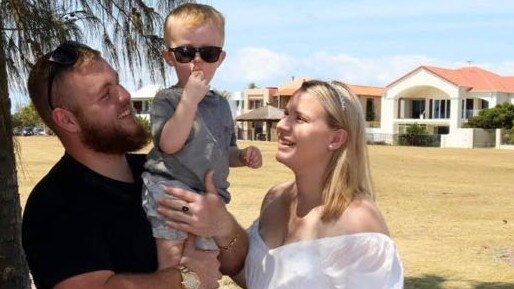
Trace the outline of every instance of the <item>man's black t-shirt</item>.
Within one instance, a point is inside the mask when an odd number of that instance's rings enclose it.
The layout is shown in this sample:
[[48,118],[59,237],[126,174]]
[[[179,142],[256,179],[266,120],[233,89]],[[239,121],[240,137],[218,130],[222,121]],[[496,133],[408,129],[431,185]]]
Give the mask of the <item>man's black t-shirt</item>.
[[96,173],[75,160],[66,153],[44,178],[36,185],[27,202],[24,213],[22,239],[28,263],[36,285],[40,289],[52,288],[59,282],[76,275],[99,270],[109,270],[118,273],[146,273],[156,271],[157,265],[155,242],[152,236],[151,227],[141,206],[141,190],[142,182],[140,177],[145,159],[145,155],[126,155],[136,183],[127,183],[114,180]]

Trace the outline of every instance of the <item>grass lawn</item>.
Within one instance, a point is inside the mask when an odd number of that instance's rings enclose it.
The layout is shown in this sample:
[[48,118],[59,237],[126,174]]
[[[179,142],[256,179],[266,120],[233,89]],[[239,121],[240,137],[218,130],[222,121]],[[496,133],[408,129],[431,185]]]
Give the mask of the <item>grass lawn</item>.
[[[380,146],[370,146],[370,159],[377,201],[388,223],[392,238],[396,241],[405,269],[405,288],[436,289],[449,288],[476,289],[514,289],[514,151],[489,149],[450,149]],[[243,225],[248,226],[257,217],[261,201],[268,188],[291,178],[293,174],[274,160],[275,143],[252,142],[262,150],[264,157],[264,166],[258,170],[243,168],[231,169],[230,179],[233,198],[229,208]],[[63,149],[55,137],[21,137],[17,139],[18,149],[18,174],[22,207],[30,191],[37,182],[62,155]],[[221,288],[238,288],[225,278]],[[238,146],[243,147],[250,143],[241,141]]]

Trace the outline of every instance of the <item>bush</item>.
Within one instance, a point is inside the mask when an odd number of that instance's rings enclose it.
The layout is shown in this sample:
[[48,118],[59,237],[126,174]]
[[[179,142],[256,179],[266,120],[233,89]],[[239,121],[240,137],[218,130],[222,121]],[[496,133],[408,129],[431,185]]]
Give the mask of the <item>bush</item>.
[[514,126],[510,131],[509,136],[507,140],[507,144],[514,144]]
[[397,145],[410,146],[433,147],[439,147],[440,145],[440,135],[418,134],[420,135],[412,134],[399,134],[401,135],[397,135]]
[[514,104],[507,103],[497,104],[495,108],[484,109],[480,111],[478,116],[472,117],[468,119],[467,127],[489,129],[494,129],[498,128],[511,129],[514,124]]
[[421,125],[417,123],[415,123],[408,126],[406,130],[406,134],[401,134],[397,136],[397,143],[400,145],[420,146],[429,147],[433,147],[440,146],[440,135],[433,135],[427,134],[425,126]]
[[137,122],[142,125],[145,130],[150,133],[151,133],[151,124],[149,120],[143,117],[137,115],[136,118]]
[[427,133],[426,130],[425,126],[423,126],[417,123],[415,123],[407,126],[406,131],[408,135],[423,135]]

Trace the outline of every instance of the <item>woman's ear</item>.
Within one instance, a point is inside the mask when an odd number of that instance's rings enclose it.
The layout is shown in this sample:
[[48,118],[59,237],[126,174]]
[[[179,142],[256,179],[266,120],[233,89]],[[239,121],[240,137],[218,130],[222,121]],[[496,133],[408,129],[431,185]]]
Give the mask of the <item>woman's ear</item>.
[[75,133],[79,131],[80,131],[80,127],[75,116],[72,112],[62,108],[57,107],[59,108],[55,108],[52,112],[52,116],[53,120],[57,127],[69,133]]
[[331,152],[338,149],[346,144],[347,138],[348,135],[346,130],[342,129],[338,129],[333,131],[328,148]]

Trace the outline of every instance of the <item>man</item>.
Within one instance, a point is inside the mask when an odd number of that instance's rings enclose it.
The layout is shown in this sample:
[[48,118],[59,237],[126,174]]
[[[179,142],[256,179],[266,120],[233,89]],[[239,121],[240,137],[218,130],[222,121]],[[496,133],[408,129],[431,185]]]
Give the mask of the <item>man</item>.
[[[123,288],[217,288],[220,275],[217,253],[196,250],[190,242],[186,243],[184,254],[179,266],[158,271],[155,243],[153,239],[150,225],[141,206],[141,181],[140,176],[145,159],[144,155],[125,154],[141,148],[148,143],[148,135],[135,119],[128,92],[119,83],[118,75],[96,50],[76,42],[68,41],[39,59],[31,71],[28,83],[29,94],[42,119],[55,132],[65,149],[65,154],[43,179],[35,187],[26,204],[23,222],[23,245],[35,284],[38,289]],[[241,266],[241,255],[247,251],[244,243],[241,250],[236,250],[234,261],[227,253],[221,260],[227,259],[225,270],[239,270]],[[230,240],[231,229],[227,229],[214,239],[221,241]]]

